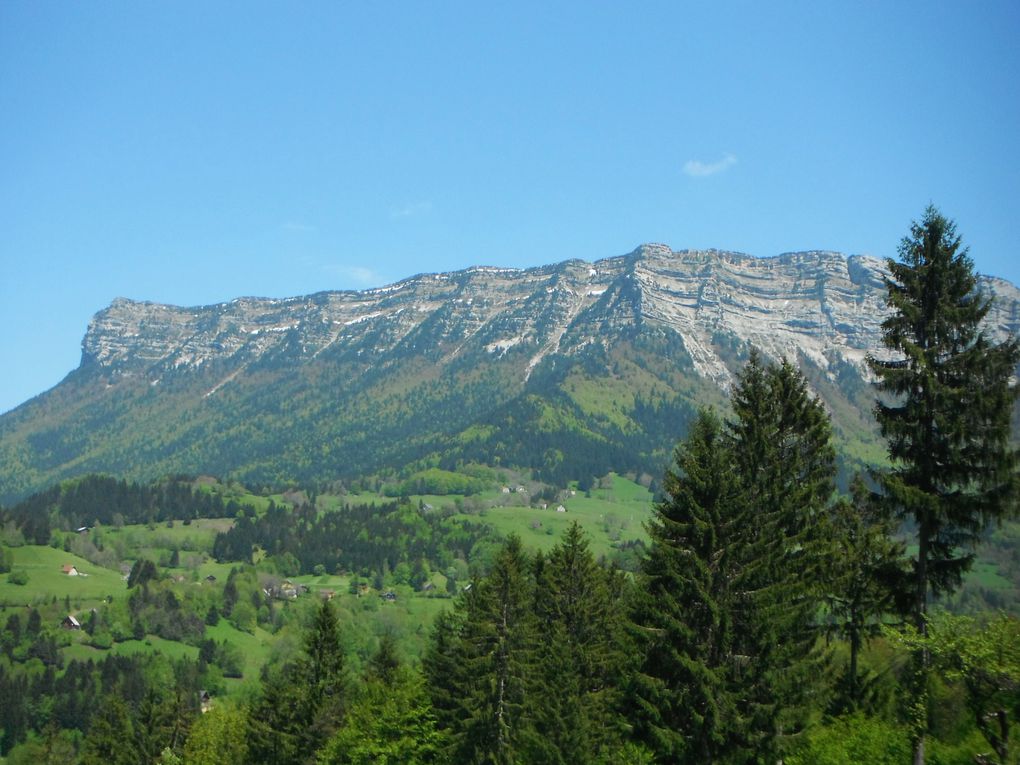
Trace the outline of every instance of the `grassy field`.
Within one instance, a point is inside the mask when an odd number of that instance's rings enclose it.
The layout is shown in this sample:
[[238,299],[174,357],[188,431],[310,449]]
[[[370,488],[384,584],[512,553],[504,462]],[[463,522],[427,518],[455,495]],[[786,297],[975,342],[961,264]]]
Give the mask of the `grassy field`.
[[238,630],[225,619],[221,619],[217,625],[206,628],[206,638],[229,643],[240,649],[244,661],[243,674],[245,681],[257,678],[259,670],[269,659],[276,637],[260,627],[256,628],[254,634]]
[[[48,601],[55,597],[60,600],[69,597],[74,602],[83,604],[100,601],[108,595],[122,594],[125,590],[125,584],[119,572],[99,567],[82,558],[66,552],[46,546],[25,545],[6,549],[13,554],[13,571],[24,571],[29,577],[26,585],[11,584],[8,580],[8,575],[0,575],[0,603],[11,605],[31,605]],[[83,576],[68,576],[61,571],[64,564],[74,565]]]
[[141,653],[160,653],[172,659],[187,658],[193,660],[197,659],[198,653],[198,648],[179,642],[167,640],[154,635],[150,635],[141,640],[129,640],[114,644],[111,648],[105,650],[82,644],[73,644],[64,648],[63,652],[65,659],[69,660],[73,659],[84,660],[92,659],[98,661],[109,655],[124,656],[129,656]]
[[146,525],[126,525],[122,527],[102,527],[91,532],[93,540],[120,552],[126,560],[144,556],[155,561],[168,557],[175,548],[183,561],[196,554],[210,555],[217,533],[228,530],[234,519],[197,519],[186,525],[179,521],[170,526],[159,524],[150,527]]
[[[546,509],[518,506],[494,507],[484,510],[478,515],[462,515],[458,517],[489,523],[501,534],[518,534],[526,546],[546,552],[559,541],[567,527],[576,520],[587,534],[592,552],[597,556],[611,554],[614,543],[648,539],[643,524],[651,517],[652,495],[647,489],[622,477],[613,474],[610,486],[604,489],[593,489],[587,497],[580,491],[558,503],[550,503]],[[560,514],[556,509],[561,503],[567,511]],[[500,495],[494,492],[490,497],[496,501]]]
[[[457,495],[410,495],[412,503],[429,505],[438,510],[453,509],[460,504],[470,509],[454,517],[472,521],[488,523],[501,535],[517,534],[528,547],[546,552],[557,543],[565,529],[576,520],[587,533],[592,551],[597,555],[611,555],[615,543],[648,539],[642,524],[651,516],[652,495],[646,488],[621,476],[610,474],[607,488],[592,489],[589,497],[578,491],[561,501],[568,512],[558,514],[555,509],[561,502],[551,502],[545,510],[527,506],[528,500],[516,494],[505,495],[499,486],[468,497]],[[379,505],[396,500],[373,493],[363,492],[341,496],[319,495],[318,507],[324,511],[336,510],[345,505]]]
[[[261,667],[269,660],[276,637],[263,629],[257,628],[254,634],[239,631],[225,620],[221,620],[217,626],[207,628],[205,636],[218,642],[226,642],[238,647],[243,658],[243,678],[225,678],[224,681],[229,691],[237,690],[242,686],[258,679]],[[148,634],[143,640],[128,640],[114,644],[108,649],[101,649],[76,641],[62,649],[65,660],[99,661],[108,656],[128,656],[144,653],[159,653],[173,660],[183,659],[196,660],[200,651],[197,647]],[[87,638],[83,633],[74,633],[75,637]]]
[[211,549],[216,534],[228,530],[234,521],[229,518],[218,519],[197,519],[186,525],[179,521],[170,526],[163,524],[154,524],[152,528],[145,525],[126,525],[122,527],[103,527],[101,531],[105,538],[111,539],[124,538],[126,544],[135,547],[177,548],[187,550],[204,550]]
[[972,570],[966,574],[965,579],[968,584],[972,583],[989,590],[1008,592],[1013,590],[1013,584],[999,573],[998,565],[991,562],[978,560],[974,564]]
[[350,577],[346,576],[332,575],[327,575],[317,576],[312,574],[310,575],[304,575],[290,578],[292,582],[303,584],[308,587],[312,593],[316,593],[326,590],[330,590],[336,593],[342,593],[347,591],[350,583]]
[[259,512],[265,512],[268,508],[271,497],[265,497],[251,493],[245,487],[233,483],[225,484],[213,478],[205,477],[198,480],[196,489],[219,495],[225,503],[232,500],[242,505],[251,505]]

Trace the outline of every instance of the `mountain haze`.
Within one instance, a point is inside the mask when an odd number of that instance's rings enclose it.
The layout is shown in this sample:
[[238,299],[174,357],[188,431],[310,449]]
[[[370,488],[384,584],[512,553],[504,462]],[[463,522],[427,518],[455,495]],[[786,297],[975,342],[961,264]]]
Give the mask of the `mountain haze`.
[[[62,478],[96,470],[141,479],[177,472],[217,474],[259,484],[332,480],[413,465],[476,461],[533,468],[552,481],[601,474],[610,468],[658,473],[698,404],[723,404],[725,391],[753,344],[770,357],[796,360],[831,412],[844,459],[853,462],[882,459],[870,413],[874,395],[866,381],[864,358],[869,351],[880,355],[880,323],[886,311],[881,260],[816,251],[761,258],[720,251],[678,251],[653,243],[624,256],[589,263],[577,260],[529,269],[477,267],[451,273],[419,275],[380,289],[321,293],[288,299],[242,298],[218,305],[185,308],[119,299],[93,317],[83,342],[81,365],[55,387],[0,418],[0,501],[9,501]],[[997,339],[1020,330],[1020,292],[1007,281],[985,278],[982,287],[996,298],[988,329]]]

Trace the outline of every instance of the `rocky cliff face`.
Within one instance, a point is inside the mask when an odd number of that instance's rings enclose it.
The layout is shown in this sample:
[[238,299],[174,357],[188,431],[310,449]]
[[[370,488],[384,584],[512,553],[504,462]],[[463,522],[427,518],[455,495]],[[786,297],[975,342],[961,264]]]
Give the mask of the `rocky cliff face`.
[[[660,328],[680,335],[697,373],[725,386],[732,374],[719,350],[719,337],[732,337],[757,346],[773,358],[806,356],[823,370],[838,358],[861,366],[866,353],[879,350],[881,321],[885,313],[884,265],[875,259],[827,252],[801,252],[766,259],[719,251],[674,251],[656,244],[643,246],[630,255],[588,263],[577,261],[524,270],[478,267],[453,273],[420,275],[386,287],[358,292],[328,292],[287,299],[242,298],[220,305],[184,308],[119,299],[93,317],[83,342],[82,366],[96,365],[120,374],[144,374],[155,384],[166,374],[229,359],[244,365],[284,351],[296,360],[353,351],[366,361],[398,351],[421,352],[443,364],[480,351],[500,357],[513,348],[528,354],[520,382],[549,354],[575,354],[592,344],[608,345],[623,328]],[[998,298],[990,324],[997,337],[1020,328],[1020,291],[1003,280],[985,279],[984,288]]]
[[[412,464],[513,463],[558,481],[622,468],[659,473],[698,405],[718,403],[753,344],[775,359],[783,355],[801,365],[811,384],[829,406],[842,451],[850,463],[882,458],[870,414],[874,400],[863,361],[868,352],[880,353],[880,324],[885,312],[882,262],[826,252],[803,252],[765,259],[718,251],[673,251],[662,245],[646,245],[627,255],[589,263],[576,260],[527,270],[478,267],[452,273],[419,275],[386,287],[358,292],[328,292],[288,299],[243,298],[213,306],[182,308],[120,299],[94,316],[83,342],[82,363],[59,386],[0,418],[0,503],[60,479],[93,470],[146,479],[174,472],[211,473],[262,483],[329,480]],[[986,279],[982,287],[997,298],[988,328],[997,338],[1020,331],[1020,291],[1002,280]]]

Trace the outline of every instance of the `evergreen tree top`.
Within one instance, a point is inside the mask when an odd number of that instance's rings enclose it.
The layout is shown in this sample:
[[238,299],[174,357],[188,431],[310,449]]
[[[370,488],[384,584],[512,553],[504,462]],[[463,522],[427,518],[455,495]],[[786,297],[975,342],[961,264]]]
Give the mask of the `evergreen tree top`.
[[955,223],[944,216],[933,206],[929,206],[920,222],[912,222],[910,235],[902,239],[899,249],[900,261],[889,259],[890,277],[886,279],[887,303],[894,312],[882,323],[884,347],[902,352],[917,364],[919,354],[927,354],[930,362],[964,349],[976,341],[980,334],[980,323],[990,310],[991,300],[981,292],[973,263],[956,230]]

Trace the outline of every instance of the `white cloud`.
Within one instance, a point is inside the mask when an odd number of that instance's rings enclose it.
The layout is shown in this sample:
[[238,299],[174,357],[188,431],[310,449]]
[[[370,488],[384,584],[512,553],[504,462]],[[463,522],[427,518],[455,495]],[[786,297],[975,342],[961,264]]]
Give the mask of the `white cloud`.
[[289,221],[282,224],[282,228],[287,231],[300,232],[308,233],[318,231],[315,226],[293,221]]
[[347,265],[331,264],[323,266],[324,271],[334,277],[348,280],[362,286],[374,286],[379,284],[382,280],[380,276],[374,271],[367,267],[355,265]]
[[328,260],[319,255],[308,253],[293,253],[288,256],[289,262],[297,264],[311,275],[316,274],[325,275],[328,279],[342,282],[345,286],[350,285],[358,287],[376,287],[384,281],[384,277],[370,267],[357,264],[346,264]]
[[419,201],[406,204],[400,207],[396,208],[390,210],[390,219],[406,218],[426,214],[432,210],[432,204],[428,201]]
[[706,163],[699,160],[688,160],[683,167],[683,171],[687,176],[698,178],[711,176],[725,171],[737,163],[737,159],[733,154],[727,153],[721,159],[715,162]]

